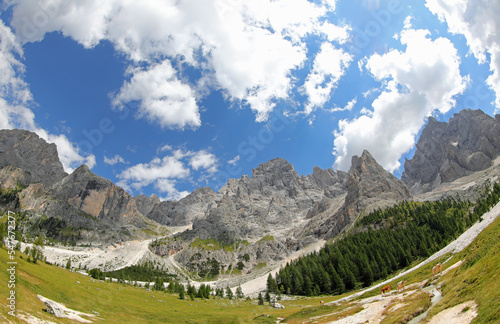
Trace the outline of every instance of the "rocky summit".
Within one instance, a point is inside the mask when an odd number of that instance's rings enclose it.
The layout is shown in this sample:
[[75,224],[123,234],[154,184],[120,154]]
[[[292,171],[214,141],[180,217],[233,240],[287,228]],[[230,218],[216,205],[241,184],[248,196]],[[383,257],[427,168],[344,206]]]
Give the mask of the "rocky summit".
[[193,225],[193,235],[204,239],[212,237],[222,240],[232,241],[236,238],[243,238],[253,240],[257,240],[270,233],[274,235],[288,231],[315,213],[316,205],[321,202],[323,198],[339,196],[346,192],[348,175],[340,171],[315,169],[313,174],[300,177],[289,162],[279,157],[255,167],[251,178],[245,175],[238,179],[231,179],[218,191],[212,208],[207,211],[207,217],[195,221]]
[[500,116],[491,117],[480,110],[474,110],[466,109],[453,116],[448,123],[436,121],[433,117],[429,117],[428,123],[423,130],[421,136],[416,145],[417,149],[413,158],[404,162],[404,171],[401,178],[414,193],[428,192],[436,188],[443,183],[449,182],[477,171],[483,170],[491,166],[494,159],[500,155]]
[[327,238],[333,238],[349,225],[353,223],[357,217],[362,217],[375,209],[392,205],[399,201],[408,200],[412,198],[412,194],[403,182],[387,171],[378,163],[369,152],[365,150],[361,156],[353,156],[349,173],[349,179],[347,185],[347,193],[343,205],[332,217],[328,218],[324,224],[318,228],[318,235]]
[[173,226],[179,226],[192,224],[194,220],[204,217],[209,206],[214,202],[215,194],[211,188],[206,187],[202,187],[195,190],[191,193],[178,201],[162,201],[154,194],[149,198],[143,195],[136,196],[135,199],[141,213],[150,219],[164,225]]
[[59,181],[67,175],[64,170],[63,166],[59,159],[56,145],[47,143],[36,134],[28,131],[16,129],[10,130],[0,130],[0,169],[7,167],[13,167],[25,172],[23,177],[22,184],[26,186],[32,182],[41,183],[48,187]]

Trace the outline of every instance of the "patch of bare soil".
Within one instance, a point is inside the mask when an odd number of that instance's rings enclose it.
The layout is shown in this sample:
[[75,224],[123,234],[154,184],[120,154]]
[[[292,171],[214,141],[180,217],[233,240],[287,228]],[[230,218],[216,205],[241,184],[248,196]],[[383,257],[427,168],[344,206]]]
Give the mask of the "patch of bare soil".
[[471,300],[442,311],[430,319],[429,324],[447,324],[451,323],[456,324],[467,324],[471,322],[478,314],[477,309],[477,305],[475,301]]

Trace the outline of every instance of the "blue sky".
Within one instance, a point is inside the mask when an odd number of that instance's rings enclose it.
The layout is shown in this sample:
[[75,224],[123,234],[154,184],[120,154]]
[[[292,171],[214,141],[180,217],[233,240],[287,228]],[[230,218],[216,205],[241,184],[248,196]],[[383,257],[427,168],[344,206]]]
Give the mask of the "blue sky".
[[293,164],[299,175],[311,173],[314,166],[348,171],[351,158],[366,149],[388,170],[400,177],[405,158],[412,158],[416,141],[429,115],[445,122],[463,108],[480,109],[493,116],[500,106],[500,36],[497,32],[500,5],[494,0],[465,1],[439,0],[416,1],[380,0],[347,1],[343,0],[254,0],[195,0],[103,1],[9,0],[2,2],[0,29],[0,128],[22,128],[34,131],[47,140],[57,144],[60,157],[68,173],[85,163],[97,174],[113,181],[134,195],[156,193],[161,199],[179,199],[200,186],[210,186],[216,191],[229,179],[252,173],[252,168],[275,157],[283,157]]

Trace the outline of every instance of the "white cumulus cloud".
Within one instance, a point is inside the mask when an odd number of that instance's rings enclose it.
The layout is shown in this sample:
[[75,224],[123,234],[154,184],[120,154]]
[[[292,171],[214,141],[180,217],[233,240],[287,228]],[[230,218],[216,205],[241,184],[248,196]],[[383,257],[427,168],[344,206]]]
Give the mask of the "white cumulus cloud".
[[345,50],[335,48],[331,43],[323,43],[319,52],[315,58],[313,68],[307,77],[303,89],[308,98],[308,101],[305,108],[305,114],[308,115],[317,107],[322,107],[330,98],[333,91],[337,85],[339,80],[344,74],[349,65],[352,60],[352,56],[344,51]]
[[214,154],[208,152],[204,150],[193,153],[190,158],[189,165],[195,170],[204,169],[211,173],[213,173],[217,172],[217,160]]
[[125,164],[126,162],[120,155],[116,155],[113,157],[109,158],[105,156],[104,157],[104,163],[108,164],[109,165],[114,165],[118,163],[122,163]]
[[179,181],[187,181],[194,171],[201,173],[200,178],[211,176],[217,171],[217,158],[211,153],[206,150],[194,151],[190,151],[178,149],[163,157],[156,157],[147,163],[140,163],[127,168],[118,175],[119,180],[118,185],[129,191],[139,191],[143,188],[149,185],[153,185],[158,190],[166,195],[166,200],[182,199],[189,192],[177,190],[177,185]]
[[490,58],[489,62],[491,74],[486,81],[489,86],[496,92],[496,108],[500,110],[500,22],[500,3],[496,0],[462,0],[458,1],[452,0],[427,0],[426,5],[432,13],[438,16],[441,21],[446,21],[448,28],[451,33],[464,35],[473,54],[477,58],[480,63],[487,63],[488,59],[488,53]]
[[338,168],[345,170],[349,169],[351,156],[361,154],[364,149],[368,150],[383,167],[392,172],[400,167],[399,158],[414,146],[415,137],[423,125],[426,117],[436,112],[445,113],[455,105],[454,97],[465,90],[467,78],[460,75],[460,60],[456,50],[451,42],[444,38],[431,39],[429,31],[423,30],[404,29],[399,38],[402,44],[406,46],[406,50],[402,52],[394,49],[382,55],[375,54],[368,58],[365,66],[375,79],[381,81],[384,89],[372,104],[372,112],[351,120],[340,120],[339,125],[339,130],[335,132],[334,149],[335,163]]
[[[126,55],[133,76],[123,86],[114,99],[117,106],[136,100],[140,102],[140,116],[157,122],[164,127],[181,128],[199,126],[201,122],[197,102],[207,91],[220,90],[230,102],[250,107],[255,113],[257,121],[265,121],[279,100],[286,99],[295,85],[292,73],[305,64],[308,50],[304,39],[312,34],[324,41],[343,43],[349,39],[349,27],[330,24],[326,18],[335,8],[335,1],[331,0],[316,3],[306,0],[257,0],[253,1],[235,0],[151,0],[147,1],[117,0],[60,1],[50,0],[11,0],[6,3],[13,6],[13,18],[11,24],[24,42],[41,41],[47,32],[59,31],[90,49],[103,40],[111,41],[117,51]],[[185,81],[185,67],[193,67],[202,72],[197,80]]]
[[130,71],[133,75],[130,81],[126,83],[115,97],[113,103],[118,109],[122,109],[125,104],[135,101],[140,101],[139,116],[143,116],[152,122],[157,122],[163,127],[177,127],[182,129],[187,126],[195,128],[201,125],[200,117],[194,93],[190,86],[180,81],[177,77],[176,72],[169,61],[165,59],[162,63],[152,66],[147,70],[137,68]]

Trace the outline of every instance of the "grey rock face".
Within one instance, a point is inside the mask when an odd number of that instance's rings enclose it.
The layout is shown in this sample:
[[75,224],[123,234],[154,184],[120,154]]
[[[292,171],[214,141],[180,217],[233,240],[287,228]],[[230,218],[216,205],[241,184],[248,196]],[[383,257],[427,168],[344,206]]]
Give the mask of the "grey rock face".
[[58,157],[57,148],[55,144],[49,144],[34,133],[28,131],[16,129],[10,130],[0,130],[0,169],[10,165],[29,173],[31,176],[30,182],[40,182],[49,187],[66,176],[63,166]]
[[66,202],[89,215],[98,219],[106,219],[121,225],[133,225],[141,228],[145,227],[146,219],[138,210],[134,199],[123,189],[114,185],[111,181],[103,178],[92,173],[86,165],[83,165],[74,171],[74,172],[52,187],[49,194],[59,200]]
[[0,188],[5,189],[18,189],[21,187],[27,187],[32,181],[31,173],[15,167],[13,166],[7,166],[0,169]]
[[360,213],[367,214],[372,210],[394,204],[398,201],[409,200],[412,196],[411,192],[404,183],[377,163],[370,153],[366,149],[360,157],[353,156],[350,170],[347,193],[343,207],[319,229],[320,233],[325,233],[327,238],[332,238],[342,231],[342,229],[353,222],[356,215]]
[[218,192],[213,207],[209,211],[206,218],[195,221],[193,225],[193,235],[203,239],[214,237],[229,244],[235,237],[257,239],[269,233],[285,231],[295,226],[308,217],[312,217],[323,207],[315,205],[320,203],[324,197],[335,197],[346,192],[348,175],[342,171],[322,170],[316,166],[312,175],[300,177],[289,162],[283,159],[277,158],[260,165],[253,171],[252,177],[244,176],[239,179],[231,179]]
[[140,211],[142,208],[142,213],[152,220],[164,225],[173,226],[179,226],[191,224],[196,219],[203,218],[207,210],[208,206],[212,204],[216,195],[211,188],[206,187],[202,187],[195,190],[187,196],[178,201],[165,201],[161,202],[156,196],[149,198],[142,196],[135,197],[136,202],[140,205]]
[[136,203],[137,208],[141,214],[146,215],[151,212],[155,205],[160,203],[161,202],[159,198],[154,194],[150,194],[152,195],[148,198],[147,196],[143,195],[139,195],[134,197],[134,199]]
[[417,144],[417,149],[414,156],[411,160],[406,160],[404,165],[405,169],[401,178],[414,193],[428,192],[434,189],[442,183],[449,182],[477,171],[483,170],[491,166],[493,159],[500,155],[500,119],[497,115],[494,119],[480,110],[474,110],[466,109],[453,116],[448,123],[435,121],[431,116]]

